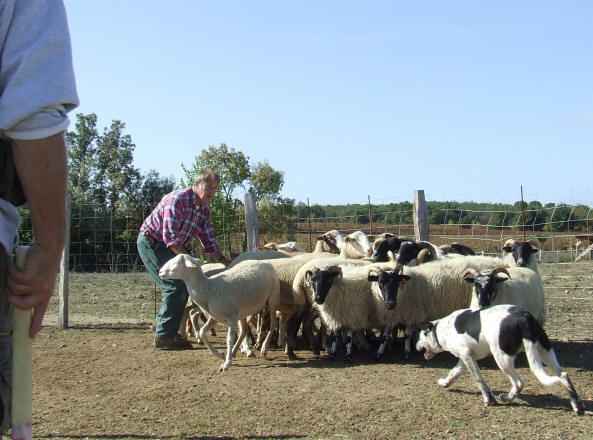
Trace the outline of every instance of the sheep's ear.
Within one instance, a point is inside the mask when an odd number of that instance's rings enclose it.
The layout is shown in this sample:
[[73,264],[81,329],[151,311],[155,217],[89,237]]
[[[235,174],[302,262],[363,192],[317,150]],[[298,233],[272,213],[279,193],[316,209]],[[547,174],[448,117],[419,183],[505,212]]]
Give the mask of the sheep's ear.
[[420,329],[425,332],[429,332],[434,328],[434,324],[432,322],[428,321],[424,322],[423,321],[420,325]]
[[309,286],[311,285],[312,277],[312,271],[310,270],[308,270],[305,272],[304,281],[307,286]]
[[470,274],[466,274],[465,276],[464,274],[463,281],[464,281],[468,283],[473,284],[475,280]]
[[403,285],[407,284],[408,280],[409,282],[411,278],[409,275],[401,275],[401,279],[400,283]]
[[377,282],[378,280],[378,276],[375,274],[369,274],[368,277],[368,281],[373,282]]
[[509,280],[509,278],[507,277],[502,277],[496,276],[496,283],[498,283]]
[[503,246],[502,249],[504,252],[509,253],[512,251],[512,247],[510,246]]

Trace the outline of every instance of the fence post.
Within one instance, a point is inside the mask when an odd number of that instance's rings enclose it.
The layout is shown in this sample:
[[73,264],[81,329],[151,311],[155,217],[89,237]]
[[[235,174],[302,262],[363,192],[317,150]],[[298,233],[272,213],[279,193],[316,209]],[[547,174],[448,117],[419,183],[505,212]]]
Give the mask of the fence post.
[[429,241],[429,233],[428,212],[428,208],[425,199],[423,190],[416,190],[414,193],[414,223],[415,239],[418,241]]
[[68,307],[69,285],[69,258],[70,236],[71,208],[71,198],[68,193],[66,196],[66,241],[63,252],[61,263],[61,267],[59,281],[59,307],[58,324],[60,328],[67,329],[69,325],[68,320]]
[[373,228],[372,213],[371,206],[370,195],[368,195],[368,213],[370,225],[369,228],[369,235],[372,235],[373,233]]
[[258,216],[256,207],[255,202],[251,193],[245,193],[245,209],[246,229],[246,233],[247,251],[254,251],[258,247],[259,241]]

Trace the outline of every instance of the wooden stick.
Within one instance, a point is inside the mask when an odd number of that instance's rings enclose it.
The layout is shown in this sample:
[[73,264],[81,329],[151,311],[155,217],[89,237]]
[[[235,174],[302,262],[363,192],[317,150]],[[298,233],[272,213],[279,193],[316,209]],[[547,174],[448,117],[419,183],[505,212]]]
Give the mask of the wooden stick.
[[[32,440],[32,340],[30,333],[32,310],[22,310],[15,307],[13,311],[13,337],[12,412],[12,440]],[[15,263],[18,269],[23,270],[26,263],[26,257],[29,246],[20,246],[15,249]]]

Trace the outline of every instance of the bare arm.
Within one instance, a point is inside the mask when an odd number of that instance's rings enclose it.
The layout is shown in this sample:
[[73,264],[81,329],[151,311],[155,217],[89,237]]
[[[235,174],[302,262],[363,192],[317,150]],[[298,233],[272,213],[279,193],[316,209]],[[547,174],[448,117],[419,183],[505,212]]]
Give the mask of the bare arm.
[[16,307],[23,309],[34,308],[31,330],[31,336],[35,337],[38,333],[50,298],[53,292],[65,241],[65,204],[67,173],[66,153],[63,132],[46,138],[35,140],[12,140],[15,165],[30,207],[33,228],[35,236],[35,242],[28,254],[25,272],[18,272],[12,263],[8,268],[7,287],[9,301]]

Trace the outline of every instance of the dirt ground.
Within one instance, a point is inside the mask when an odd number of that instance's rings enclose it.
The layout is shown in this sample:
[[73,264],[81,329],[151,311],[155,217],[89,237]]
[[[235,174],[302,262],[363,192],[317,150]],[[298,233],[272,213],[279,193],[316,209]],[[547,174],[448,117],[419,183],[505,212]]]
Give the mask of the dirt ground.
[[[34,437],[52,439],[292,439],[303,438],[326,439],[476,439],[591,439],[593,434],[593,331],[591,301],[567,302],[563,289],[550,300],[550,320],[547,327],[560,362],[567,370],[588,411],[584,417],[574,417],[565,391],[559,387],[544,388],[530,372],[523,355],[518,358],[519,372],[525,383],[525,389],[513,403],[484,408],[479,390],[467,374],[445,390],[436,383],[456,361],[449,354],[441,354],[427,362],[416,352],[408,363],[401,360],[401,345],[386,355],[381,363],[373,362],[371,352],[356,352],[351,366],[344,366],[342,352],[333,364],[323,355],[317,358],[303,346],[297,353],[302,359],[290,362],[280,350],[269,351],[268,358],[237,356],[228,372],[218,373],[220,361],[198,345],[187,351],[160,351],[151,347],[150,319],[139,319],[135,323],[98,319],[94,322],[76,323],[66,331],[49,324],[34,342]],[[490,359],[481,362],[484,376],[496,395],[509,389],[509,382]],[[224,350],[225,327],[218,325],[218,336],[211,338],[217,348]],[[579,282],[592,288],[578,296],[590,296],[593,289],[590,277]]]

